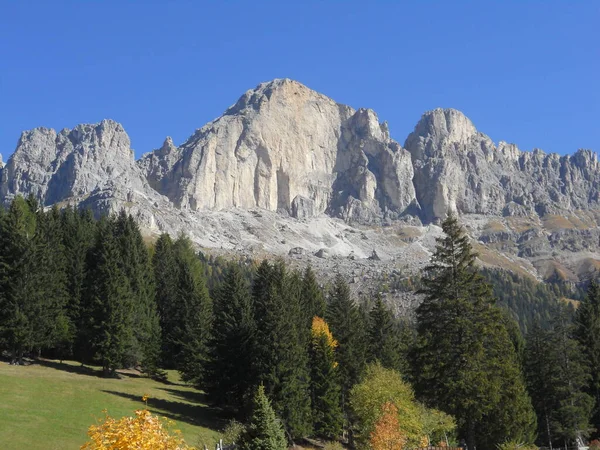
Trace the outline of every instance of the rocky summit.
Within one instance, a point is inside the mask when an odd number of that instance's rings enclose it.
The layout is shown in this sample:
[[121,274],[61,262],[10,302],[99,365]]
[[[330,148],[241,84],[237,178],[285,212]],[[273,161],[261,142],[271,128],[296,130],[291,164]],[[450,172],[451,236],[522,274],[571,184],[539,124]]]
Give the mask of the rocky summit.
[[135,216],[147,234],[186,232],[200,246],[218,252],[240,252],[258,257],[275,254],[301,261],[310,260],[316,268],[341,270],[358,283],[391,271],[414,272],[426,262],[440,232],[436,224],[450,211],[458,213],[478,248],[481,264],[502,267],[539,279],[557,278],[578,281],[600,266],[600,169],[595,152],[580,150],[569,156],[519,150],[515,144],[495,143],[458,110],[437,109],[424,114],[402,146],[390,137],[388,126],[370,109],[352,109],[289,79],[278,79],[249,90],[219,118],[196,130],[187,141],[178,146],[170,139],[136,161],[123,126],[111,120],[59,131],[40,127],[22,134],[16,149],[4,166],[0,160],[0,200],[7,204],[15,195],[35,195],[44,206],[73,204],[107,214],[124,208]]

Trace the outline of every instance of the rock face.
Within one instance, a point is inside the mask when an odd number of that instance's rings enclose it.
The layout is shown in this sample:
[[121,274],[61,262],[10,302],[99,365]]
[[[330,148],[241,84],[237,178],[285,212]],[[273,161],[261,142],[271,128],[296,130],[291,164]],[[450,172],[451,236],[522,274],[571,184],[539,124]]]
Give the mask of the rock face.
[[387,210],[399,214],[416,199],[411,181],[413,173],[409,154],[390,138],[386,124],[380,124],[374,112],[369,110],[355,111],[293,81],[285,79],[262,84],[245,94],[219,118],[200,129],[179,148],[169,140],[158,150],[143,156],[139,163],[152,187],[170,199],[178,208],[196,210],[204,209],[257,208],[294,213],[300,207],[303,217],[310,202],[309,214],[328,213],[374,219],[381,217]]
[[405,142],[405,148],[411,153],[415,172],[414,185],[423,216],[427,220],[443,217],[449,209],[464,214],[471,213],[506,216],[559,214],[582,209],[594,209],[599,207],[600,172],[596,154],[588,150],[580,150],[571,156],[560,156],[556,154],[547,154],[537,149],[532,152],[522,152],[513,144],[501,142],[497,147],[487,135],[478,132],[470,121],[460,111],[437,109],[425,114]]
[[[123,126],[110,120],[58,132],[44,127],[25,132],[5,166],[0,160],[0,202],[7,203],[16,195],[34,195],[45,205],[72,203],[91,208],[97,213],[111,213],[125,207],[147,231],[176,233],[183,230],[200,245],[236,251],[290,253],[294,258],[315,257],[321,264],[358,264],[362,259],[372,264],[386,264],[392,259],[417,267],[435,244],[435,223],[449,211],[457,211],[487,260],[509,265],[518,260],[520,270],[545,277],[555,273],[568,274],[600,266],[600,167],[595,153],[582,149],[570,156],[523,151],[503,141],[496,145],[459,111],[438,109],[425,113],[403,146],[391,139],[386,122],[380,123],[375,111],[344,106],[294,81],[285,79],[264,83],[246,93],[220,117],[201,128],[179,147],[168,137],[161,146],[136,162]],[[352,223],[393,225],[369,234],[351,227]]]
[[0,196],[7,198],[20,194],[25,195],[33,194],[45,205],[50,205],[74,198],[82,200],[94,193],[105,189],[129,193],[129,201],[133,201],[136,194],[141,194],[149,191],[149,186],[136,165],[128,136],[121,125],[113,121],[105,120],[95,125],[79,125],[72,130],[64,129],[58,133],[54,129],[38,128],[22,133],[16,150],[3,170],[4,181],[0,186]]

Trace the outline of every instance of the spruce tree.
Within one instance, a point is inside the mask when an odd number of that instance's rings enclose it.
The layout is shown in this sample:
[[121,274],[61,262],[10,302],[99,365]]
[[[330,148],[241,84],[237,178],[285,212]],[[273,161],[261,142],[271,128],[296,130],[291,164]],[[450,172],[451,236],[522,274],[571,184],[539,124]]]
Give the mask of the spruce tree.
[[211,338],[209,342],[209,359],[208,370],[203,387],[211,402],[222,407],[230,408],[237,412],[241,412],[246,403],[247,396],[252,385],[252,381],[249,375],[252,371],[253,355],[252,350],[256,326],[254,321],[252,300],[248,283],[240,269],[239,264],[230,264],[225,273],[225,277],[222,283],[217,289],[214,296],[214,318]]
[[182,376],[183,380],[197,386],[201,385],[207,361],[208,343],[212,320],[212,303],[205,284],[202,266],[188,238],[181,235],[174,244],[176,271],[178,275],[172,314],[175,322],[171,338],[176,352],[176,366]]
[[122,367],[125,362],[128,352],[132,345],[134,320],[133,295],[129,281],[122,267],[122,260],[118,242],[115,236],[113,220],[102,219],[98,225],[95,244],[90,253],[90,263],[86,293],[86,304],[90,307],[86,316],[89,321],[87,325],[91,331],[91,341],[95,355],[102,366],[105,375],[114,375],[117,368]]
[[152,260],[155,282],[155,292],[162,339],[161,344],[161,366],[170,369],[176,368],[177,357],[181,352],[179,315],[180,309],[177,303],[178,299],[178,284],[180,263],[177,265],[174,245],[170,236],[164,232],[158,239],[155,245]]
[[372,308],[369,314],[369,324],[368,335],[369,341],[368,362],[379,361],[383,367],[400,371],[402,369],[401,354],[401,343],[399,339],[399,332],[398,327],[391,312],[385,305],[380,295],[378,295]]
[[349,393],[351,389],[359,380],[366,365],[367,338],[364,319],[359,309],[353,300],[348,285],[339,273],[335,279],[329,295],[329,300],[326,315],[326,320],[338,343],[335,354],[336,360],[339,364],[339,371],[342,394],[342,404],[345,415],[348,410]]
[[538,443],[551,448],[555,438],[552,418],[554,409],[553,384],[554,371],[558,363],[555,359],[555,355],[551,346],[551,333],[541,327],[538,323],[534,323],[527,335],[524,359],[524,369],[528,392],[531,396],[533,406],[537,414],[538,436]]
[[326,323],[322,318],[314,316],[311,331],[310,371],[311,378],[310,389],[312,405],[312,414],[315,434],[319,437],[332,440],[336,439],[341,435],[343,423],[343,416],[341,408],[341,391],[338,379],[338,365],[335,359],[335,348],[337,344]]
[[2,218],[0,233],[0,340],[12,355],[12,362],[21,363],[25,352],[32,350],[36,341],[36,331],[34,327],[34,315],[43,294],[43,287],[37,274],[38,265],[36,259],[36,253],[33,241],[36,229],[36,218],[29,205],[22,197],[16,197]]
[[307,266],[302,276],[301,303],[302,310],[307,319],[307,327],[311,327],[313,316],[324,317],[326,310],[326,302],[322,290],[319,286],[314,272],[310,266]]
[[586,297],[581,303],[575,315],[575,327],[574,334],[584,354],[591,371],[591,376],[586,391],[591,396],[594,398],[594,408],[592,418],[592,426],[597,430],[596,435],[600,437],[600,325],[600,288],[595,280],[590,283]]
[[552,348],[546,350],[555,353],[555,364],[552,375],[553,397],[555,401],[555,409],[553,413],[553,420],[556,436],[562,439],[564,444],[573,444],[579,436],[587,436],[591,427],[589,423],[594,403],[593,398],[586,392],[591,378],[589,366],[582,348],[574,337],[575,331],[571,318],[571,312],[562,304],[551,322],[551,338]]
[[[90,211],[86,210],[78,211],[69,206],[61,212],[62,243],[65,251],[67,286],[68,296],[66,310],[70,323],[73,327],[73,341],[68,347],[72,346],[72,353],[80,362],[91,361],[93,356],[90,344],[90,339],[88,326],[90,309],[86,302],[84,295],[88,265],[88,253],[94,244],[96,223]],[[69,353],[71,348],[66,348]]]
[[131,215],[127,215],[122,209],[115,221],[115,232],[121,255],[121,262],[123,270],[129,282],[132,291],[133,337],[132,345],[127,356],[130,365],[141,365],[143,371],[155,377],[159,372],[158,367],[160,355],[160,328],[155,297],[154,276],[148,251],[141,234],[139,227]]
[[451,215],[441,225],[446,236],[439,238],[429,266],[425,269],[422,293],[426,296],[417,310],[417,343],[413,355],[417,395],[428,404],[452,415],[457,419],[459,433],[466,438],[469,449],[473,450],[479,441],[488,448],[506,440],[529,438],[535,427],[531,405],[524,388],[518,358],[488,285],[477,272],[475,265],[476,255],[456,218]]
[[69,355],[75,329],[68,315],[67,264],[65,250],[62,241],[62,230],[59,210],[55,207],[46,213],[39,209],[36,215],[36,232],[32,241],[36,268],[35,276],[38,281],[40,296],[35,305],[32,325],[35,330],[36,339],[35,346],[39,354],[41,350],[57,347],[61,356]]
[[287,450],[287,442],[281,422],[277,418],[269,400],[266,395],[264,386],[260,385],[257,390],[253,400],[253,406],[251,418],[241,438],[239,445],[241,450]]
[[257,329],[254,350],[254,377],[256,383],[264,385],[267,393],[272,400],[274,409],[284,422],[292,438],[308,435],[311,431],[308,362],[308,353],[304,322],[300,310],[298,277],[289,276],[283,263],[279,262],[272,266],[264,260],[257,271],[253,287],[254,315]]

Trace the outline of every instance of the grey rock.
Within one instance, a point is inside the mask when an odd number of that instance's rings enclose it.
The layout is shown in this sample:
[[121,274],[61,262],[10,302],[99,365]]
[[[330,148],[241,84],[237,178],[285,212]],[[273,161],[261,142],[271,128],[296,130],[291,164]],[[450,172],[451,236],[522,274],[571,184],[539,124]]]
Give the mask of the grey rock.
[[154,189],[166,196],[179,208],[193,210],[239,208],[245,209],[260,208],[272,211],[287,211],[302,217],[327,213],[341,217],[355,216],[366,222],[377,221],[388,211],[400,214],[410,203],[416,203],[412,181],[411,155],[389,137],[387,125],[379,123],[375,112],[368,110],[355,111],[346,105],[341,105],[295,81],[282,79],[262,84],[245,94],[219,118],[198,130],[178,149],[168,140],[161,148],[143,156],[138,164]]
[[324,259],[329,258],[331,255],[330,251],[326,248],[320,248],[315,254],[316,257]]
[[415,174],[413,179],[417,198],[426,221],[443,218],[448,211],[492,215],[537,215],[556,214],[583,209],[599,208],[600,172],[596,154],[588,150],[580,150],[570,156],[547,154],[537,148],[532,152],[521,151],[514,145],[502,141],[496,146],[488,136],[477,131],[469,119],[458,111],[451,109],[436,109],[425,114],[405,142],[405,148],[411,153]]
[[377,250],[373,250],[371,254],[368,259],[374,261],[380,261],[381,259],[378,255],[376,251]]
[[301,247],[294,247],[289,250],[288,255],[293,256],[301,256],[306,254],[307,253],[305,249]]
[[292,201],[291,206],[291,216],[298,219],[306,219],[314,216],[315,212],[314,201],[298,194]]

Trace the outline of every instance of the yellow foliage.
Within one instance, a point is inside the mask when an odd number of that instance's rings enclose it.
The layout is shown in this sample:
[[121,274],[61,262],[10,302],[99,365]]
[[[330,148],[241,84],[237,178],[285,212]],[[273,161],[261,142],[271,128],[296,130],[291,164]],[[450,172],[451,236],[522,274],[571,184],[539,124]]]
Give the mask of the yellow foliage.
[[382,414],[375,424],[374,429],[370,435],[370,446],[372,450],[402,450],[407,442],[406,436],[401,432],[398,417],[398,408],[391,402],[387,402],[382,405]]
[[120,419],[111,418],[105,411],[105,418],[101,420],[95,425],[90,426],[88,430],[89,441],[80,448],[82,450],[193,450],[193,448],[186,445],[178,429],[171,432],[169,428],[175,423],[153,415],[147,410],[135,410],[135,417],[124,417]]
[[338,342],[334,339],[332,334],[329,329],[328,325],[324,319],[317,316],[315,316],[312,322],[311,333],[313,340],[320,339],[323,335],[326,339],[327,345],[332,349],[337,348]]

